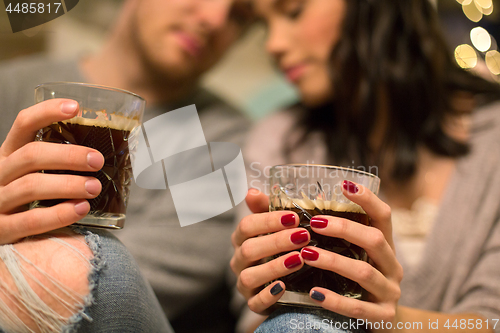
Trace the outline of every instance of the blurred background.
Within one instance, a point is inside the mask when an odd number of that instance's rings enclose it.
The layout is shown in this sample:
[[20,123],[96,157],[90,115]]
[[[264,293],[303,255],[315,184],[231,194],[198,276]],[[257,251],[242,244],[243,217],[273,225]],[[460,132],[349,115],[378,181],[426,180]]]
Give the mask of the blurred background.
[[[297,98],[295,91],[274,68],[272,63],[267,57],[263,47],[266,35],[263,27],[255,26],[229,53],[220,64],[204,77],[203,84],[232,104],[248,113],[254,119],[258,119],[272,111],[294,102]],[[0,61],[37,53],[44,53],[52,57],[68,57],[93,52],[99,48],[109,28],[113,24],[123,0],[80,0],[77,6],[67,14],[41,26],[13,34],[5,10],[0,10]],[[500,82],[500,49],[496,41],[500,41],[500,0],[434,0],[455,59],[461,67],[473,70],[493,80]]]

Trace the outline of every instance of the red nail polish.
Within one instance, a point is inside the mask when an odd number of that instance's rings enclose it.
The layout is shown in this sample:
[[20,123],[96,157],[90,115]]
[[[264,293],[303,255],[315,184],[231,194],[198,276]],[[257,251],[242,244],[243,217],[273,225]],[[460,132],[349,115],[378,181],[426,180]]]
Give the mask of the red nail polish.
[[290,238],[292,242],[293,243],[299,245],[297,244],[301,244],[307,241],[308,241],[308,232],[305,230],[301,230],[303,231],[299,231],[292,234]]
[[324,218],[314,217],[313,217],[310,222],[310,226],[314,228],[326,228],[328,224],[328,220]]
[[319,257],[319,253],[314,250],[308,248],[304,248],[301,252],[301,255],[303,259],[313,261],[317,260]]
[[352,194],[354,194],[358,192],[359,190],[355,183],[354,183],[350,181],[344,180],[343,183],[343,188],[348,192]]
[[298,255],[294,255],[286,259],[284,262],[285,267],[289,269],[293,268],[301,264],[301,262],[300,255],[296,254]]
[[293,214],[286,214],[288,215],[284,215],[281,217],[281,221],[282,225],[286,227],[295,225],[295,215]]

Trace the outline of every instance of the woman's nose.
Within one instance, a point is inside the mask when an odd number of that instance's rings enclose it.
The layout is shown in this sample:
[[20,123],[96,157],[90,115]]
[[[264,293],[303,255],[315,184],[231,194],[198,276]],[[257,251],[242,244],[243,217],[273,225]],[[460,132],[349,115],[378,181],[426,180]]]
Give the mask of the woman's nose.
[[278,24],[274,24],[269,26],[268,36],[266,43],[266,49],[268,53],[275,57],[279,57],[285,53],[289,48],[289,36],[285,33],[285,29]]

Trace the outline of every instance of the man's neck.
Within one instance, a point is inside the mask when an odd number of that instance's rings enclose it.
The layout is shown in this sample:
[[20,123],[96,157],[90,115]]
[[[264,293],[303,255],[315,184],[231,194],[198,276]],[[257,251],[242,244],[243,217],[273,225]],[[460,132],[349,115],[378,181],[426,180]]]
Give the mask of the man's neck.
[[173,80],[166,75],[161,76],[151,70],[142,62],[139,54],[133,48],[135,47],[122,39],[116,34],[111,36],[99,53],[81,60],[79,64],[81,71],[88,81],[95,84],[110,86],[130,91],[135,93],[146,99],[148,106],[169,103],[174,103],[185,98],[191,94],[198,83],[193,80]]

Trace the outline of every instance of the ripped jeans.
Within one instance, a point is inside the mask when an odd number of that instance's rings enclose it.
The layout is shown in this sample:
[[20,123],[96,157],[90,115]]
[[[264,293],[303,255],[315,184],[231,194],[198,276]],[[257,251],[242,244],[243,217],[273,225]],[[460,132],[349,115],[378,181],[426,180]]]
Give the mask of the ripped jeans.
[[[150,286],[140,273],[136,263],[123,244],[109,232],[105,230],[70,227],[56,232],[30,237],[16,244],[0,246],[0,326],[0,333],[29,332],[90,332],[94,333],[107,332],[173,332]],[[51,258],[72,260],[78,270],[89,274],[80,274],[85,281],[79,285],[84,285],[87,292],[75,291],[71,287],[73,279],[68,280],[64,265],[54,265]],[[36,253],[39,244],[44,244],[45,253]],[[63,267],[59,272],[54,267]]]

